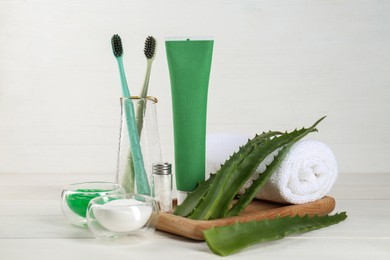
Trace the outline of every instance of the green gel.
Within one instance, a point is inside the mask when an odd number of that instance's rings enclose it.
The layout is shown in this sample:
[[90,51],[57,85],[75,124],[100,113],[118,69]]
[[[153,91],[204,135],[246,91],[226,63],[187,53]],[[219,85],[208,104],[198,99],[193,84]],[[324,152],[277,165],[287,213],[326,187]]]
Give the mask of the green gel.
[[112,191],[113,190],[93,189],[78,189],[72,192],[75,192],[70,194],[66,195],[66,200],[67,204],[72,211],[78,215],[84,218],[86,218],[86,213],[88,205],[90,201],[91,200],[96,197],[104,195],[107,193]]

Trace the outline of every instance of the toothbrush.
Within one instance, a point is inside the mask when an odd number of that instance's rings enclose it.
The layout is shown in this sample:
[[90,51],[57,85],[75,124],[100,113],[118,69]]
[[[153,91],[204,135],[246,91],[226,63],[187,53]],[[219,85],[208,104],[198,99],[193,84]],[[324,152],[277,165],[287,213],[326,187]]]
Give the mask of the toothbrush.
[[147,68],[144,83],[140,96],[142,98],[146,97],[147,95],[149,82],[151,69],[152,65],[155,55],[156,45],[156,41],[154,37],[150,36],[149,35],[145,41],[144,53],[147,59]]
[[131,148],[131,152],[133,160],[136,182],[137,192],[144,195],[150,195],[150,189],[147,178],[140,146],[139,139],[135,117],[133,104],[131,100],[131,96],[128,88],[123,65],[123,49],[121,40],[120,36],[116,34],[112,36],[111,41],[113,53],[118,63],[120,75],[121,80],[122,92],[123,97],[129,99],[128,102],[124,102],[125,106],[126,119]]
[[155,56],[156,45],[156,41],[154,37],[150,36],[148,36],[145,41],[144,49],[144,53],[146,57],[147,61],[147,66],[146,73],[144,81],[144,84],[140,94],[140,100],[137,107],[137,120],[138,133],[140,136],[142,131],[143,125],[143,119],[145,111],[146,101],[143,99],[147,97],[148,88],[152,64]]

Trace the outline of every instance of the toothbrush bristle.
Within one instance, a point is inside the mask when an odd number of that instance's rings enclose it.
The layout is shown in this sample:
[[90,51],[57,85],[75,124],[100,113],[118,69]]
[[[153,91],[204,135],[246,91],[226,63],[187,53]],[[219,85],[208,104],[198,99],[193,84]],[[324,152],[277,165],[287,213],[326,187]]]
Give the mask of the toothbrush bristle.
[[151,36],[148,36],[145,41],[144,53],[147,59],[152,59],[155,54],[156,42],[155,38]]
[[116,34],[112,36],[111,41],[113,53],[115,57],[121,57],[123,53],[123,49],[121,39],[119,35],[117,34]]

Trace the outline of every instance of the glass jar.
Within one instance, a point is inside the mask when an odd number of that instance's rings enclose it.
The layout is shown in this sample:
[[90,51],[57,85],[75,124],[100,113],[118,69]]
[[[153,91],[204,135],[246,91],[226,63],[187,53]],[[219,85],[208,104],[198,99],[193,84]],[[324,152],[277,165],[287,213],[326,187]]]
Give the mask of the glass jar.
[[125,110],[129,102],[133,103],[137,125],[137,127],[143,162],[146,174],[147,183],[151,189],[152,177],[152,169],[153,163],[161,161],[161,151],[159,137],[156,106],[158,101],[157,98],[149,96],[145,98],[134,96],[130,99],[126,98],[121,98],[121,118],[119,142],[119,147],[117,161],[116,182],[122,186],[126,193],[140,193],[137,189],[137,179],[135,175],[129,135],[131,134],[129,131],[127,121],[127,115]]

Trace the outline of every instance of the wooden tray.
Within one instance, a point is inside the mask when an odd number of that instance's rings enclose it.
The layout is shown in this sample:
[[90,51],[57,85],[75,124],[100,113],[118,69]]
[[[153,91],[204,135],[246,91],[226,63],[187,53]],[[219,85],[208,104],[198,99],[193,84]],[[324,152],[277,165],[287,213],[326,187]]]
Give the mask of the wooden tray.
[[238,221],[245,222],[252,220],[258,220],[275,218],[279,215],[284,216],[290,215],[291,216],[298,214],[302,216],[307,214],[312,215],[324,215],[333,211],[335,207],[335,200],[331,197],[327,196],[319,200],[310,203],[294,205],[288,204],[281,204],[259,200],[255,200],[238,216],[206,221],[200,220],[194,220],[163,212],[160,213],[156,229],[196,240],[204,240],[203,231],[214,226],[221,226],[233,224]]

